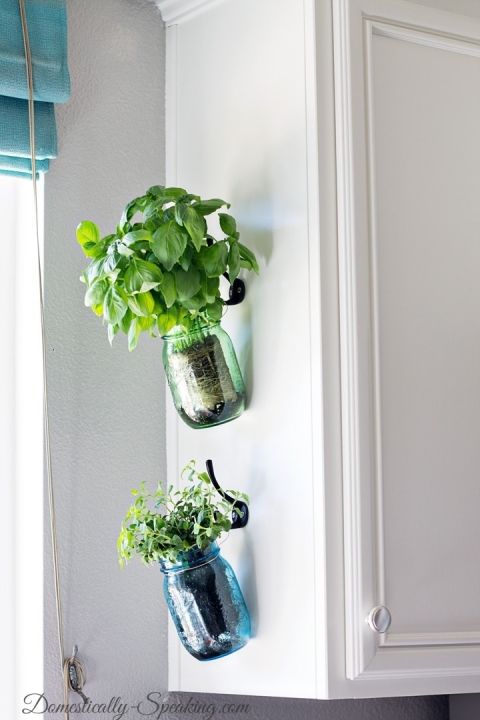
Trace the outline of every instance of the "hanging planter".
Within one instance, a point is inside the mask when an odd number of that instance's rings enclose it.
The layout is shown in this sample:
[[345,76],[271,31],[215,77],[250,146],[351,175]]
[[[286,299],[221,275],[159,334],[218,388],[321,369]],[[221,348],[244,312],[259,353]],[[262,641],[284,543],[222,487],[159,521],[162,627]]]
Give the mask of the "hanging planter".
[[188,333],[173,332],[164,337],[163,361],[168,382],[177,411],[187,424],[193,427],[207,427],[226,422],[237,417],[243,412],[245,405],[245,387],[231,339],[218,323],[207,325],[203,324]]
[[[87,220],[77,227],[77,240],[91,261],[81,279],[87,286],[85,304],[106,321],[110,343],[120,329],[127,334],[129,350],[135,349],[141,332],[164,337],[164,365],[176,408],[185,422],[196,429],[226,422],[240,416],[245,406],[245,388],[231,340],[219,325],[226,305],[238,304],[244,297],[244,284],[238,277],[241,268],[258,272],[258,265],[254,254],[240,242],[235,219],[230,214],[218,211],[229,204],[219,199],[203,200],[181,188],[153,187],[127,205],[115,233],[102,238],[97,225]],[[218,240],[208,232],[207,215],[217,219],[222,236]],[[223,299],[221,292],[222,275],[230,282],[229,299]]]
[[193,550],[179,555],[176,563],[160,562],[160,567],[164,575],[164,593],[169,611],[183,646],[198,660],[210,660],[230,654],[242,648],[247,642],[250,636],[250,620],[247,608],[236,577],[229,563],[222,557],[217,543],[212,543],[204,550]]
[[222,557],[217,540],[221,534],[235,527],[243,527],[248,519],[247,496],[234,492],[227,495],[216,482],[210,460],[208,473],[196,473],[193,461],[185,467],[182,474],[187,484],[183,490],[166,492],[160,487],[151,495],[142,484],[139,490],[132,491],[135,501],[126,514],[117,543],[120,564],[124,565],[137,553],[146,564],[158,563],[164,576],[164,594],[170,614],[182,644],[191,655],[199,660],[209,660],[222,657],[241,649],[248,641],[251,631],[249,613],[235,574],[228,562]]

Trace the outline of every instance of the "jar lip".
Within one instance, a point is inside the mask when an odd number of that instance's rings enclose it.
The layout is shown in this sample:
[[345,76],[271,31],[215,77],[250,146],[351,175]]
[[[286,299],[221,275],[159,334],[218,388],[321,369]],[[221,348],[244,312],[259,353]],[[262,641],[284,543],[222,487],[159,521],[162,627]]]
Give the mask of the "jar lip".
[[219,326],[221,323],[221,321],[209,321],[205,320],[198,324],[195,328],[190,330],[186,332],[178,329],[176,329],[181,327],[178,325],[176,326],[168,333],[162,336],[161,335],[162,339],[167,341],[177,339],[181,337],[188,337],[194,335],[200,331],[207,329],[212,329]]
[[160,571],[167,575],[182,572],[210,562],[216,558],[220,552],[220,547],[215,540],[202,550],[196,547],[178,554],[177,559],[174,563],[165,559],[159,559]]

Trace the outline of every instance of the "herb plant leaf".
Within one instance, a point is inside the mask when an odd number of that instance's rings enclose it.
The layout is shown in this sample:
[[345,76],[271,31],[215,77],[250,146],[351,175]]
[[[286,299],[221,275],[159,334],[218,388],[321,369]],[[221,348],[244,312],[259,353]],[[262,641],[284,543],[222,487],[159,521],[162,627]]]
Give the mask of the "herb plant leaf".
[[177,295],[174,276],[170,273],[167,272],[163,274],[163,279],[159,289],[163,296],[167,309],[171,307],[175,302]]
[[160,226],[153,234],[152,250],[156,257],[167,270],[171,270],[183,253],[187,245],[187,236],[177,224],[174,220]]
[[255,256],[253,252],[248,248],[242,244],[238,242],[238,246],[240,253],[241,259],[247,263],[248,269],[252,270],[258,274],[259,272],[259,267]]
[[217,277],[223,274],[226,270],[228,254],[228,249],[225,242],[219,242],[207,247],[203,247],[199,255],[199,259],[205,270],[208,277]]
[[193,206],[196,212],[204,216],[211,214],[221,208],[225,206],[230,208],[230,204],[223,200],[214,198],[214,199],[204,200],[194,204]]
[[230,247],[228,255],[228,269],[230,282],[233,282],[237,277],[239,273],[241,265],[240,264],[241,259],[240,256],[240,251],[237,242],[230,244]]
[[103,305],[103,313],[108,323],[115,325],[119,323],[125,314],[128,306],[126,295],[119,289],[111,285],[106,292]]
[[186,229],[197,252],[199,252],[201,247],[205,244],[205,237],[207,228],[205,218],[198,214],[194,208],[194,206],[179,203],[176,208],[176,217]]
[[236,222],[234,218],[230,214],[224,213],[219,213],[219,218],[220,226],[222,230],[226,235],[231,236],[236,233]]
[[145,292],[157,287],[161,284],[163,278],[163,274],[159,267],[153,263],[137,258],[136,261],[136,267],[142,278],[142,284],[139,292]]
[[174,274],[177,294],[180,301],[188,300],[196,294],[200,288],[201,284],[201,277],[200,273],[196,268],[192,267],[187,271],[180,269],[176,270]]

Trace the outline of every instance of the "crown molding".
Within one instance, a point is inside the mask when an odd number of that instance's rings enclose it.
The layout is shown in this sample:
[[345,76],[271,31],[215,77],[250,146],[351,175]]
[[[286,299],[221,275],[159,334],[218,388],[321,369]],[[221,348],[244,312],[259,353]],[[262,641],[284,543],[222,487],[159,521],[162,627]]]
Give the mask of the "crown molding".
[[210,7],[218,4],[224,0],[155,0],[156,4],[161,11],[162,17],[167,26],[179,24],[187,20]]

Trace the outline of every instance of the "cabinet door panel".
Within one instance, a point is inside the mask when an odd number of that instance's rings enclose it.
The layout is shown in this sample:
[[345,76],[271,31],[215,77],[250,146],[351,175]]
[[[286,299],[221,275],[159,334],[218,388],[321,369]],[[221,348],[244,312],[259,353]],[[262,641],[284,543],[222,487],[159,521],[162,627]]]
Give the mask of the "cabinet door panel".
[[[344,416],[346,541],[347,675],[352,678],[453,675],[480,679],[480,567],[477,560],[480,543],[480,201],[480,25],[479,20],[410,3],[385,0],[351,0],[338,6],[336,21],[339,163],[340,256]],[[372,606],[384,603],[393,615],[390,630],[380,637],[363,620]]]
[[375,161],[376,234],[380,420],[385,551],[385,599],[393,615],[391,633],[430,633],[480,630],[479,512],[480,508],[480,201],[480,92],[480,58],[374,34],[372,48]]

